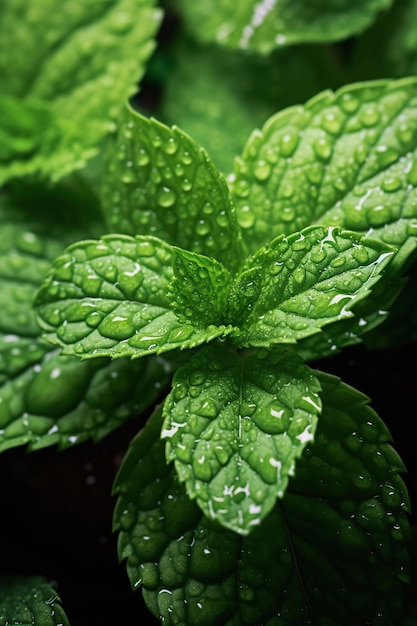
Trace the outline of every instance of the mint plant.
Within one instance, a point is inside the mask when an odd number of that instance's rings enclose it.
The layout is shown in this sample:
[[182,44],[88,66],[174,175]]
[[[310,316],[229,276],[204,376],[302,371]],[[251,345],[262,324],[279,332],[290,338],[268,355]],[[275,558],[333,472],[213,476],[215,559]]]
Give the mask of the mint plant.
[[[394,78],[355,81],[355,55],[371,44],[374,34],[390,17],[391,2],[338,3],[338,7],[294,3],[254,2],[178,3],[180,38],[171,44],[179,66],[164,66],[164,49],[150,60],[163,12],[150,1],[116,1],[58,9],[52,0],[26,12],[22,28],[18,28],[20,7],[7,0],[2,7],[0,61],[5,79],[1,95],[0,214],[0,451],[23,445],[33,451],[54,445],[63,450],[91,439],[96,444],[132,418],[139,418],[137,430],[114,478],[115,505],[113,527],[132,588],[141,590],[150,614],[164,624],[229,626],[411,624],[416,614],[408,599],[412,572],[411,499],[404,479],[405,465],[392,446],[390,431],[363,393],[324,369],[328,358],[364,341],[370,347],[415,333],[408,309],[414,301],[415,284],[406,280],[415,258],[417,223],[417,81],[411,52],[397,72],[398,41],[405,32],[412,52],[412,31],[406,25],[413,2],[400,3],[398,26],[380,60]],[[41,577],[6,577],[0,580],[1,623],[69,625],[53,583]],[[148,80],[162,81],[168,97],[150,115],[133,95],[149,61]],[[334,43],[354,35],[351,63],[338,64],[319,43]],[[300,67],[293,102],[285,86],[295,67]],[[47,35],[38,46],[30,32],[42,25]],[[8,35],[14,31],[18,42],[9,60]],[[347,85],[330,91],[322,81],[337,84],[342,76]],[[259,76],[271,76],[271,85],[262,85]]]

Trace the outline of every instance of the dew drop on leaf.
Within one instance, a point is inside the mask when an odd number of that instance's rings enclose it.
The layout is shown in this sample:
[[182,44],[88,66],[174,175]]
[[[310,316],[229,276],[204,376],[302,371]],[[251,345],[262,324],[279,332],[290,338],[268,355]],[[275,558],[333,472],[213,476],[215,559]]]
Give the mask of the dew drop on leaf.
[[359,117],[364,126],[370,127],[375,126],[380,120],[380,115],[377,107],[374,103],[370,103],[362,107],[360,112]]
[[137,165],[141,167],[143,167],[149,164],[150,160],[149,154],[147,152],[144,148],[140,148],[138,151],[137,161]]
[[295,216],[295,211],[293,207],[287,206],[282,209],[280,216],[283,222],[292,222]]
[[300,136],[298,131],[292,129],[282,136],[280,142],[281,153],[283,157],[287,158],[291,156],[294,152],[298,144]]
[[398,177],[394,176],[390,176],[392,177],[388,177],[382,181],[381,187],[383,191],[388,192],[393,192],[398,190],[401,186],[401,181]]
[[314,141],[313,145],[313,149],[317,157],[325,161],[329,160],[331,156],[332,152],[332,144],[327,137],[320,137]]
[[417,163],[414,159],[411,164],[409,168],[406,172],[406,177],[407,181],[410,185],[417,186]]
[[264,160],[259,160],[255,165],[253,172],[256,179],[261,182],[266,181],[269,177],[271,173],[271,165]]
[[344,93],[340,99],[340,106],[346,113],[351,114],[357,111],[359,107],[360,103],[358,99],[350,93]]
[[340,133],[344,119],[342,113],[336,108],[332,110],[325,113],[321,121],[321,125],[324,130],[332,134],[337,135]]
[[379,166],[382,168],[386,167],[394,163],[398,160],[399,156],[397,151],[393,148],[383,144],[382,144],[377,147],[377,158]]
[[135,326],[130,318],[120,315],[113,316],[107,316],[101,323],[99,327],[100,334],[111,339],[122,340],[131,337],[135,332]]
[[172,137],[171,136],[165,144],[164,144],[163,148],[166,153],[170,155],[174,155],[178,150],[179,146],[177,141]]
[[157,197],[158,204],[162,207],[169,207],[173,206],[176,200],[176,196],[175,192],[168,187],[164,186],[160,191]]
[[377,227],[382,226],[389,222],[391,218],[391,212],[389,206],[380,204],[373,207],[367,211],[367,215],[369,222],[372,227]]

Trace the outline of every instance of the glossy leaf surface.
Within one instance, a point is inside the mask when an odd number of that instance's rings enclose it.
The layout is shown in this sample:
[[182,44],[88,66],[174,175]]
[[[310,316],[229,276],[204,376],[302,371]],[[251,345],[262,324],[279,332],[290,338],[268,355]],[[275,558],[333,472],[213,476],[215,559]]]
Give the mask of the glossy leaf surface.
[[202,40],[236,48],[267,54],[274,48],[295,43],[337,41],[359,33],[372,23],[379,11],[387,8],[392,4],[392,0],[338,1],[334,0],[309,2],[308,0],[244,0],[237,5],[231,0],[202,0],[198,4],[190,0],[180,0],[180,6],[186,20],[190,32]]
[[311,227],[287,237],[278,237],[248,260],[245,269],[235,282],[229,296],[231,316],[237,315],[236,324],[240,328],[232,334],[236,345],[266,347],[279,343],[292,343],[317,332],[325,325],[353,315],[350,309],[367,294],[394,253],[383,244],[362,238],[355,233],[332,227]]
[[185,483],[188,495],[195,498],[207,517],[218,520],[224,526],[245,535],[266,516],[275,504],[276,499],[283,497],[289,478],[294,472],[295,462],[301,455],[306,443],[312,440],[321,406],[319,395],[320,387],[313,373],[291,353],[283,352],[256,355],[243,359],[221,347],[208,347],[195,355],[174,374],[173,388],[164,405],[165,419],[161,437],[167,440],[167,459],[174,462],[180,480]]
[[322,390],[323,406],[314,443],[308,444],[284,497],[259,527],[255,527],[249,535],[242,537],[207,519],[186,496],[171,467],[165,463],[164,443],[159,438],[162,420],[159,410],[132,442],[115,482],[114,489],[118,496],[113,525],[119,532],[119,557],[126,560],[128,574],[133,588],[143,587],[144,597],[153,615],[169,624],[198,624],[234,626],[264,624],[268,626],[321,623],[331,626],[361,626],[368,622],[395,623],[402,611],[403,580],[407,580],[409,528],[406,510],[409,505],[405,486],[399,474],[405,468],[389,443],[390,436],[382,422],[367,404],[367,398],[335,377],[319,374]]
[[289,234],[316,223],[340,227],[360,232],[402,250],[395,260],[399,267],[413,248],[417,227],[417,83],[413,77],[396,81],[377,81],[347,86],[334,93],[329,91],[321,93],[302,106],[290,107],[270,119],[262,130],[253,133],[235,167],[235,181],[231,183],[238,212],[238,218],[248,247],[252,252],[279,234]]
[[232,271],[238,267],[242,259],[242,244],[234,207],[226,181],[203,149],[177,127],[170,128],[154,119],[149,119],[127,106],[114,145],[110,145],[108,170],[106,174],[103,194],[105,210],[111,232],[157,236],[176,246],[215,258]]
[[67,3],[63,6],[58,0],[45,0],[29,5],[23,0],[5,0],[0,7],[0,73],[2,77],[0,100],[0,111],[7,109],[10,115],[3,115],[0,124],[0,184],[10,178],[36,174],[56,179],[84,166],[87,159],[97,154],[99,142],[112,128],[126,99],[137,91],[137,85],[145,71],[146,63],[154,48],[154,40],[162,15],[153,0],[105,0],[99,3]]
[[[55,444],[61,447],[70,446],[90,438],[97,441],[116,428],[127,419],[142,412],[158,397],[162,386],[168,382],[172,369],[170,364],[160,358],[133,363],[123,360],[111,364],[108,359],[99,359],[93,362],[81,362],[78,358],[61,356],[55,348],[40,338],[41,333],[31,304],[52,260],[77,233],[77,228],[84,232],[77,215],[78,194],[71,195],[71,186],[40,193],[38,188],[30,186],[20,190],[19,198],[4,195],[0,209],[0,226],[2,235],[0,244],[0,451],[20,445],[27,445],[32,449]],[[83,198],[82,207],[86,222],[89,215],[87,199]],[[71,216],[71,225],[66,222],[67,208]],[[91,219],[90,225],[95,231],[95,220]],[[61,216],[57,207],[66,209]]]
[[152,237],[109,235],[98,241],[85,241],[71,246],[65,254],[56,260],[48,278],[38,292],[36,304],[45,339],[62,346],[64,354],[73,354],[86,358],[102,356],[119,357],[138,357],[180,348],[190,348],[230,332],[232,327],[210,325],[206,328],[197,328],[191,323],[182,323],[171,309],[168,293],[173,276],[171,246],[159,239]]

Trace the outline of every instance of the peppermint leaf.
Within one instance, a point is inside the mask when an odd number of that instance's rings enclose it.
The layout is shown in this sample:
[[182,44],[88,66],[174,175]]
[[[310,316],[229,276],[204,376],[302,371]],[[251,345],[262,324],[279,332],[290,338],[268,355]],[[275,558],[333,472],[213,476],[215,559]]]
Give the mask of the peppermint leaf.
[[[0,244],[0,451],[20,445],[27,445],[31,449],[57,444],[61,448],[70,446],[90,438],[97,441],[116,428],[127,419],[144,411],[160,394],[162,385],[167,384],[172,371],[172,365],[161,358],[147,359],[133,363],[123,360],[111,363],[108,359],[98,359],[93,362],[82,362],[76,357],[64,357],[40,338],[41,333],[32,306],[32,302],[52,260],[75,235],[83,223],[96,230],[95,212],[90,210],[87,197],[68,184],[46,192],[33,185],[21,186],[19,195],[3,195],[0,207],[0,222],[2,235]],[[79,202],[83,208],[83,220],[78,218],[77,207]],[[57,206],[63,208],[63,215],[56,211]],[[67,214],[71,215],[71,223],[67,223]]]
[[306,0],[244,0],[237,5],[231,0],[201,1],[197,4],[189,0],[180,0],[179,4],[189,30],[198,38],[204,41],[217,43],[225,46],[267,54],[277,47],[296,43],[337,41],[359,33],[372,23],[379,11],[390,7],[392,0],[341,1],[313,2]]
[[354,230],[399,249],[392,267],[400,270],[414,246],[417,224],[417,151],[417,81],[414,77],[395,81],[377,81],[346,86],[336,92],[325,91],[305,104],[287,109],[270,118],[261,131],[255,131],[244,149],[242,157],[235,162],[235,181],[231,183],[238,212],[238,218],[248,249],[254,251],[275,236],[292,233],[317,223]]
[[287,237],[277,237],[270,245],[260,249],[247,263],[247,267],[237,279],[229,296],[232,317],[237,316],[235,324],[241,327],[233,333],[233,339],[239,346],[268,346],[278,343],[293,343],[317,332],[325,325],[352,316],[351,307],[366,296],[394,253],[381,243],[365,239],[359,235],[332,227],[311,227]]
[[190,348],[231,332],[232,327],[214,326],[198,329],[191,323],[182,323],[171,309],[168,293],[172,277],[172,248],[160,239],[140,236],[135,238],[124,235],[108,235],[97,241],[90,240],[74,244],[68,248],[67,252],[56,260],[48,277],[39,291],[36,300],[37,310],[44,333],[44,338],[62,347],[64,354],[73,354],[86,358],[102,356],[119,357],[138,357],[180,348]]
[[161,437],[167,440],[167,460],[174,461],[179,478],[185,484],[189,496],[195,499],[207,517],[218,520],[223,526],[245,535],[269,513],[278,498],[282,498],[287,487],[289,476],[294,473],[295,462],[301,455],[306,443],[312,440],[321,406],[318,394],[320,389],[314,374],[291,353],[279,352],[267,355],[253,355],[244,360],[233,352],[214,346],[201,350],[174,373],[173,388],[164,405],[164,424]]
[[203,149],[177,127],[170,128],[152,118],[146,118],[127,106],[114,144],[110,145],[108,170],[104,179],[103,199],[110,231],[117,232],[157,236],[174,245],[215,258],[232,271],[238,267],[242,259],[242,244],[234,207],[226,181]]
[[245,537],[232,532],[203,516],[195,503],[187,498],[171,466],[166,466],[163,443],[159,438],[162,420],[160,408],[132,442],[116,478],[114,489],[118,496],[114,517],[114,527],[119,533],[118,546],[120,558],[125,560],[133,590],[142,585],[145,602],[157,619],[178,624],[264,624],[307,625],[312,623],[359,626],[382,619],[389,623],[398,623],[407,579],[409,532],[407,491],[399,473],[405,470],[403,464],[389,444],[390,436],[381,420],[367,404],[367,398],[335,377],[319,373],[322,390],[323,406],[314,441],[308,444],[285,494],[262,523]]
[[98,153],[98,144],[110,131],[126,99],[137,91],[137,86],[144,73],[146,63],[154,48],[154,38],[161,20],[161,11],[155,8],[155,0],[107,0],[97,4],[77,3],[63,6],[58,0],[43,0],[35,6],[29,6],[22,0],[4,0],[0,9],[0,73],[2,77],[0,100],[0,111],[17,106],[14,115],[2,116],[0,127],[0,184],[11,178],[35,174],[56,179],[84,166],[86,161]]

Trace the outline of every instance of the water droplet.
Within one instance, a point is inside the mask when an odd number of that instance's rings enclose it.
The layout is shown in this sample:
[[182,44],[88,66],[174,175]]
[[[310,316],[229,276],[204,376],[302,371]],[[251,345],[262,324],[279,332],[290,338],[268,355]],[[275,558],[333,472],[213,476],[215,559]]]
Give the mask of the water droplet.
[[250,191],[250,186],[248,181],[244,179],[241,179],[236,182],[233,188],[235,195],[241,198],[245,198],[249,195]]
[[134,524],[136,519],[136,510],[133,504],[129,502],[126,508],[122,512],[118,520],[121,530],[125,531],[129,531]]
[[207,483],[212,477],[212,471],[209,463],[207,459],[203,453],[199,455],[194,455],[192,460],[192,464],[194,475],[197,480],[201,480]]
[[138,150],[137,163],[140,167],[143,167],[149,164],[150,160],[149,154],[147,152],[143,147]]
[[244,205],[246,206],[241,207],[238,215],[238,219],[239,225],[243,228],[248,228],[252,227],[255,221],[255,215],[248,205]]
[[199,220],[196,225],[196,231],[198,235],[202,236],[207,235],[210,231],[210,223],[204,220]]
[[168,187],[164,186],[160,191],[157,198],[158,204],[162,207],[170,207],[174,204],[176,200],[176,196],[175,192]]
[[264,160],[259,160],[255,165],[253,172],[256,179],[261,182],[266,181],[269,177],[271,173],[271,165]]
[[380,115],[376,104],[368,103],[361,108],[359,115],[360,120],[364,125],[368,127],[375,126],[380,120]]
[[398,160],[398,154],[397,150],[392,147],[382,144],[376,147],[378,162],[381,168],[386,167],[392,164]]
[[121,179],[123,183],[127,184],[131,184],[135,182],[136,181],[136,177],[135,173],[133,169],[133,164],[130,160],[125,164],[125,168],[122,174]]
[[332,144],[327,137],[320,137],[314,141],[313,145],[313,149],[317,157],[323,160],[327,161],[330,157],[332,153]]
[[188,151],[184,151],[184,152],[181,158],[182,162],[186,165],[190,165],[191,164],[193,160],[192,157]]
[[115,314],[117,315],[107,315],[101,323],[98,330],[103,336],[111,339],[122,340],[130,338],[134,334],[136,329],[130,317]]
[[213,399],[207,398],[196,410],[198,414],[204,417],[212,418],[216,417],[219,413],[219,408]]
[[300,137],[299,130],[289,130],[281,137],[280,142],[281,154],[286,158],[290,157],[294,152],[298,144]]
[[281,186],[280,191],[280,195],[286,199],[291,198],[294,194],[295,190],[294,185],[290,182],[286,182],[284,181]]
[[282,221],[288,223],[293,221],[295,216],[295,212],[294,208],[290,206],[286,206],[281,210],[280,215]]
[[164,145],[164,150],[167,154],[171,155],[175,154],[178,150],[178,144],[176,140],[172,137],[170,137],[166,143]]
[[360,104],[358,98],[350,93],[343,93],[339,99],[341,108],[346,112],[350,114],[356,112]]
[[354,151],[354,157],[355,161],[358,165],[362,165],[365,161],[367,157],[368,153],[368,147],[365,143],[361,143],[356,146],[356,147]]
[[382,181],[381,188],[386,192],[393,192],[398,190],[401,186],[401,181],[398,177],[394,176],[391,176],[386,178]]
[[155,253],[155,249],[152,243],[148,241],[139,241],[137,244],[137,255],[140,257],[149,257],[154,255]]
[[294,270],[294,271],[292,275],[294,280],[298,285],[302,285],[304,282],[306,277],[306,273],[304,268],[303,267],[299,267]]
[[352,248],[352,255],[357,262],[362,265],[367,264],[369,261],[369,255],[367,249],[363,246],[356,246]]
[[372,227],[376,227],[383,226],[391,220],[391,210],[387,203],[386,205],[379,204],[367,210],[367,215],[369,222]]
[[86,318],[86,322],[90,327],[94,328],[98,326],[103,319],[103,315],[102,313],[97,311],[92,311]]
[[201,370],[195,370],[190,374],[189,379],[190,384],[195,385],[200,385],[204,382],[206,377],[204,372]]
[[415,143],[414,138],[415,132],[415,128],[407,126],[407,123],[401,123],[397,129],[396,133],[401,142],[405,144]]
[[324,130],[332,134],[337,135],[340,133],[344,120],[344,116],[338,108],[334,107],[323,115],[321,122],[321,125]]
[[190,338],[194,334],[194,330],[193,326],[184,324],[170,331],[168,337],[168,341],[171,343],[180,343],[184,342]]
[[417,161],[413,160],[407,168],[406,171],[406,177],[407,181],[410,185],[417,186]]

